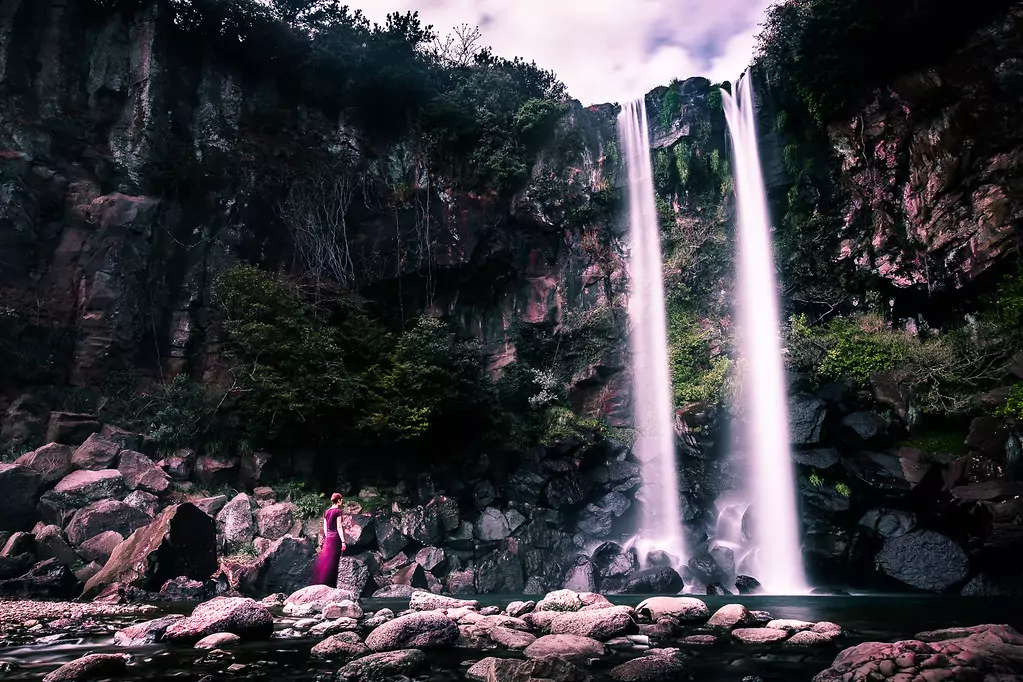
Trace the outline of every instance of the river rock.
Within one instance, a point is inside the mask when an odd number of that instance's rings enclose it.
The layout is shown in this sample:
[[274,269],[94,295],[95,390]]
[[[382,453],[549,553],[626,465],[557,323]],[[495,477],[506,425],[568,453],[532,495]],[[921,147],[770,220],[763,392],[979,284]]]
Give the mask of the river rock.
[[334,619],[345,618],[358,620],[364,616],[364,611],[358,603],[349,599],[343,599],[341,601],[329,604],[324,607],[322,612],[324,617],[330,619]]
[[489,638],[495,643],[507,649],[516,651],[523,650],[532,645],[538,639],[533,635],[519,629],[500,626],[493,626],[487,632]]
[[545,488],[545,492],[548,504],[552,509],[559,509],[579,505],[587,498],[591,486],[590,481],[577,471],[571,471],[554,478],[549,481]]
[[405,649],[407,650],[390,651],[371,654],[357,659],[347,664],[338,671],[337,676],[343,680],[353,680],[359,682],[387,682],[397,679],[406,679],[408,675],[413,675],[426,667],[427,659],[424,653],[417,649]]
[[615,682],[672,682],[689,679],[689,672],[683,660],[675,655],[657,654],[644,656],[627,661],[613,668],[609,673],[609,678]]
[[683,580],[676,570],[668,566],[660,566],[639,571],[628,577],[623,588],[622,592],[628,594],[671,594],[679,592],[684,586]]
[[369,654],[370,650],[355,632],[345,631],[328,637],[312,647],[310,654],[316,658],[339,659],[347,659],[359,657]]
[[404,536],[421,545],[431,545],[440,540],[441,536],[436,508],[429,506],[417,506],[403,512],[400,516],[398,531]]
[[80,470],[72,472],[56,484],[53,491],[74,506],[84,507],[96,501],[113,498],[120,499],[128,492],[121,473],[115,469],[105,469],[103,470]]
[[34,521],[36,498],[43,485],[43,475],[25,465],[0,463],[0,531],[18,531],[28,529]]
[[580,610],[584,605],[583,601],[579,593],[569,589],[563,589],[548,593],[535,605],[535,611],[540,612],[548,611],[563,612],[572,612]]
[[427,571],[435,574],[443,574],[443,570],[447,564],[447,556],[442,549],[435,547],[424,547],[417,552],[415,556],[415,562],[421,566]]
[[0,597],[5,597],[23,599],[34,599],[57,600],[68,599],[77,591],[78,581],[68,566],[63,565],[56,558],[51,558],[33,565],[28,571],[17,577],[5,580],[0,580]]
[[202,581],[194,580],[184,577],[178,577],[167,581],[161,587],[157,595],[158,601],[171,603],[194,602],[202,601],[207,595],[206,585]]
[[296,606],[310,607],[313,613],[322,612],[327,605],[341,602],[347,599],[347,593],[343,590],[339,590],[326,585],[310,585],[297,590],[287,597],[284,608],[284,613],[294,613]]
[[222,632],[207,636],[195,643],[194,648],[204,650],[220,649],[224,647],[229,646],[241,641],[241,638],[235,634],[227,632]]
[[740,642],[748,644],[760,644],[776,642],[786,639],[790,634],[786,631],[764,627],[762,628],[736,628],[731,631],[732,637]]
[[556,616],[550,624],[550,634],[567,634],[583,636],[603,641],[616,637],[635,633],[638,629],[633,617],[633,612],[630,607],[622,606],[615,606],[591,611],[581,611],[573,613],[563,613]]
[[80,546],[88,540],[105,531],[113,531],[125,537],[129,536],[136,530],[148,524],[152,519],[135,508],[116,500],[100,500],[75,513],[66,529],[69,541],[76,546]]
[[487,507],[482,513],[476,526],[476,530],[478,539],[485,542],[492,541],[500,541],[510,536],[511,530],[504,513],[499,510],[492,507]]
[[270,505],[259,509],[256,513],[256,524],[259,535],[270,540],[277,540],[290,533],[296,535],[300,534],[296,526],[298,522],[298,509],[292,502],[283,502]]
[[0,556],[0,581],[16,578],[26,573],[32,567],[35,562],[34,553],[24,552],[23,553]]
[[461,521],[458,501],[442,495],[436,495],[426,505],[435,509],[440,529],[445,532],[450,532],[457,529]]
[[670,617],[683,622],[703,622],[709,619],[710,611],[706,604],[700,599],[691,597],[651,597],[640,603],[636,608],[637,613],[656,623],[661,617]]
[[158,495],[167,491],[170,484],[168,476],[157,464],[144,454],[131,450],[122,450],[119,456],[117,469],[121,474],[129,490],[140,490]]
[[179,614],[175,614],[132,625],[117,631],[114,635],[114,644],[118,646],[140,646],[157,643],[161,640],[166,630],[170,625],[185,617]]
[[108,586],[117,583],[155,591],[168,580],[182,575],[196,580],[205,580],[215,572],[218,566],[214,521],[188,502],[166,508],[149,524],[137,530],[115,549],[102,571],[88,581],[82,595],[86,599],[94,597]]
[[506,609],[507,614],[512,617],[518,618],[532,612],[536,607],[536,603],[533,601],[514,601],[509,603]]
[[933,592],[943,592],[957,583],[964,581],[969,576],[969,558],[960,546],[949,538],[931,530],[916,530],[909,533],[887,539],[876,558],[877,567],[891,577],[916,588]]
[[591,637],[569,634],[552,634],[543,636],[537,639],[524,649],[524,655],[531,659],[539,659],[554,656],[576,661],[586,661],[603,657],[605,653],[605,646],[599,641]]
[[42,487],[48,487],[54,485],[72,471],[71,461],[73,450],[70,446],[54,443],[50,443],[19,457],[14,463],[21,466],[26,466],[39,474]]
[[835,640],[837,635],[813,632],[808,630],[794,633],[789,639],[785,641],[785,646],[796,647],[815,647],[829,644]]
[[250,546],[255,538],[256,530],[252,512],[253,506],[251,498],[246,493],[240,493],[224,505],[222,509],[216,514],[216,522],[217,530],[226,554],[230,554]]
[[750,576],[742,575],[738,575],[736,578],[735,583],[737,591],[742,595],[757,594],[762,592],[763,590],[761,583],[756,579]]
[[729,604],[719,608],[708,621],[707,624],[710,627],[730,630],[745,625],[753,623],[753,618],[745,606],[740,604]]
[[44,677],[42,682],[80,682],[85,680],[118,677],[126,673],[127,665],[127,659],[124,655],[116,654],[89,654],[83,657],[67,663]]
[[190,616],[172,623],[164,633],[163,641],[175,643],[192,643],[210,635],[220,633],[232,633],[246,639],[269,639],[273,633],[273,617],[268,609],[252,599],[239,597],[219,597],[196,607]]
[[412,594],[410,601],[409,608],[416,611],[428,611],[450,609],[457,609],[466,608],[476,610],[480,603],[476,600],[466,600],[454,598],[423,591],[417,591]]
[[821,433],[826,414],[826,404],[822,400],[806,394],[791,395],[788,399],[788,406],[790,439],[793,444],[802,445],[812,445],[820,442]]
[[459,632],[457,625],[449,618],[438,612],[420,612],[400,617],[383,624],[370,633],[366,640],[367,647],[375,651],[382,651],[411,648],[430,648],[448,646],[458,640]]
[[564,658],[554,656],[531,660],[521,660],[491,657],[482,659],[466,670],[466,679],[487,682],[588,682],[591,678],[586,672]]
[[103,437],[99,433],[94,433],[80,446],[73,453],[71,462],[74,467],[79,469],[96,470],[112,469],[121,449],[120,445]]

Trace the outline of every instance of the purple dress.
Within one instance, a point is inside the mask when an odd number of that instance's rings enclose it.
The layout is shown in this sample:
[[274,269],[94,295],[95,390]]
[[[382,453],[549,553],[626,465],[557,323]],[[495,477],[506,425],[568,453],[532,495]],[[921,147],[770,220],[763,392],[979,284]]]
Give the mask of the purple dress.
[[312,584],[321,584],[336,587],[339,561],[342,553],[342,540],[338,530],[338,526],[341,516],[341,510],[332,506],[324,513],[327,529],[326,535],[315,564],[314,569]]

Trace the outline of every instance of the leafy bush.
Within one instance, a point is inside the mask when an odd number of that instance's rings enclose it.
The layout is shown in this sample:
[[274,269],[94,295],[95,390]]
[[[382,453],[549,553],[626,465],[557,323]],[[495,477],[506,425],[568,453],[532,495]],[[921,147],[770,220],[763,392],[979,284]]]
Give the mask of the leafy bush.
[[996,410],[996,415],[1006,417],[1018,422],[1023,422],[1023,383],[1017,383],[1011,387],[1010,392],[1005,403]]
[[317,518],[324,512],[328,505],[328,501],[325,494],[321,492],[310,491],[305,483],[301,481],[291,480],[275,486],[275,491],[278,495],[278,499],[291,501],[297,507],[301,518],[305,520]]
[[192,381],[186,375],[178,375],[167,386],[158,386],[155,391],[146,394],[149,402],[147,411],[152,414],[149,425],[148,433],[162,453],[186,447],[198,447],[212,426],[214,405],[205,386]]
[[668,322],[668,351],[675,405],[679,407],[692,403],[718,403],[724,398],[726,382],[733,363],[726,355],[713,353],[713,334],[709,328],[702,328],[699,321],[693,319],[683,300],[676,296],[669,299]]
[[835,484],[835,489],[837,493],[843,497],[847,498],[851,497],[852,492],[850,486],[843,482],[839,482]]

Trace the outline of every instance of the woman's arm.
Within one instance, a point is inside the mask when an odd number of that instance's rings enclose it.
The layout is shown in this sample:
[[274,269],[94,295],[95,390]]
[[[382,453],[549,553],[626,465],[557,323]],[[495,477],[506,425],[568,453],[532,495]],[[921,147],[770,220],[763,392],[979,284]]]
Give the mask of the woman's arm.
[[345,551],[347,547],[346,544],[343,530],[342,521],[342,515],[339,509],[338,511],[337,522],[337,526],[339,537],[340,538],[342,551]]

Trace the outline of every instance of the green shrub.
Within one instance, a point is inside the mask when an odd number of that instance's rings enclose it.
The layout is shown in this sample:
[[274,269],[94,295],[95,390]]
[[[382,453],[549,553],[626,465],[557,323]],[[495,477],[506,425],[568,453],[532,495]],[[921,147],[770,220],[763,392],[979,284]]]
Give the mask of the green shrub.
[[725,355],[712,353],[714,339],[711,330],[702,328],[699,322],[693,319],[683,300],[674,297],[669,299],[668,320],[668,352],[675,406],[679,407],[693,403],[719,403],[725,396],[725,387],[733,362]]
[[995,413],[996,415],[1006,417],[1018,422],[1023,422],[1023,383],[1017,383],[1011,387],[1010,392],[1004,404],[998,408]]
[[850,486],[843,482],[839,482],[835,484],[835,489],[837,493],[843,497],[847,498],[851,497],[852,492]]
[[311,491],[303,481],[292,480],[280,484],[274,487],[280,501],[289,500],[297,507],[299,514],[303,520],[317,518],[322,515],[329,503],[324,493]]
[[817,472],[812,472],[809,477],[809,483],[812,487],[817,488],[823,488],[824,482]]

